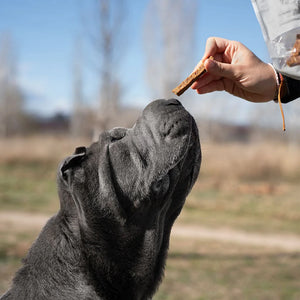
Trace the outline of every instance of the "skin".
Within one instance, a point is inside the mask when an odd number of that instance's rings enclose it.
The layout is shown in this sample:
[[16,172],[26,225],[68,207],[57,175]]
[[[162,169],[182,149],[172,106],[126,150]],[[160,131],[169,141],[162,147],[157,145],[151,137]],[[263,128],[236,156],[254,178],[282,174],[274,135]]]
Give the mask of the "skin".
[[[274,99],[277,89],[276,76],[272,66],[261,61],[256,55],[240,42],[225,39],[216,37],[210,37],[207,41],[204,55],[196,68],[203,62],[207,71],[200,79],[193,83],[192,88],[200,94],[209,93],[215,91],[222,91],[224,90],[233,95],[252,102],[266,102]],[[215,60],[208,60],[208,56],[213,56]]]

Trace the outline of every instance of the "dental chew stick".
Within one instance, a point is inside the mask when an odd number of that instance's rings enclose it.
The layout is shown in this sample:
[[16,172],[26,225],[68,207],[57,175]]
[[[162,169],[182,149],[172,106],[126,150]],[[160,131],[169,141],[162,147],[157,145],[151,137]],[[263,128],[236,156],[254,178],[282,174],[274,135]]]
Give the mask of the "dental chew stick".
[[[178,96],[182,95],[188,88],[206,72],[206,70],[203,63],[200,63],[202,64],[183,81],[175,88],[171,91]],[[211,57],[210,55],[209,59],[213,59],[212,55]]]

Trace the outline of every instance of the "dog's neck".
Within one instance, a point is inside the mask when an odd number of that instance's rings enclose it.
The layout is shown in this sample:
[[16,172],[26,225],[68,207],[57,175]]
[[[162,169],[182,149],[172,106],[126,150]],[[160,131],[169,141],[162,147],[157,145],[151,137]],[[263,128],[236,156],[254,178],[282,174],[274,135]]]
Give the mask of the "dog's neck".
[[[151,298],[160,283],[166,258],[169,240],[171,225],[164,229],[157,227],[150,229],[145,229],[132,226],[117,227],[113,224],[107,225],[106,223],[105,229],[97,232],[91,232],[92,236],[85,235],[82,237],[83,241],[83,246],[87,261],[90,279],[98,294],[106,299],[129,299],[134,300]],[[102,249],[109,249],[107,254]],[[98,243],[95,243],[95,234],[97,238]],[[116,287],[116,280],[118,283]]]

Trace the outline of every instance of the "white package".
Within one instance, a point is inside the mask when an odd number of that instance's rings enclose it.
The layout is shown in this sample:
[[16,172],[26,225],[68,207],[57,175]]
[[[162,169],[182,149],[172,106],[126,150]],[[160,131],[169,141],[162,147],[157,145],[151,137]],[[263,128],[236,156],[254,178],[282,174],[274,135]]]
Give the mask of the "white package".
[[261,27],[265,41],[267,45],[270,57],[275,68],[281,73],[296,79],[300,79],[300,65],[293,66],[291,67],[287,65],[287,61],[291,55],[293,47],[296,41],[297,34],[300,34],[300,0],[251,0],[257,17]]

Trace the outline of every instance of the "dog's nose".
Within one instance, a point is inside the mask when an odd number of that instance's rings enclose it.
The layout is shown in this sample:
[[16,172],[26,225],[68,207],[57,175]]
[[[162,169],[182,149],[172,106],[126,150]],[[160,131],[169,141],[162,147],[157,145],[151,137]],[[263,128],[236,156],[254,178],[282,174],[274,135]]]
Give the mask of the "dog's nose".
[[166,103],[167,106],[172,106],[170,105],[177,106],[181,106],[180,100],[179,102],[177,99],[168,99]]

